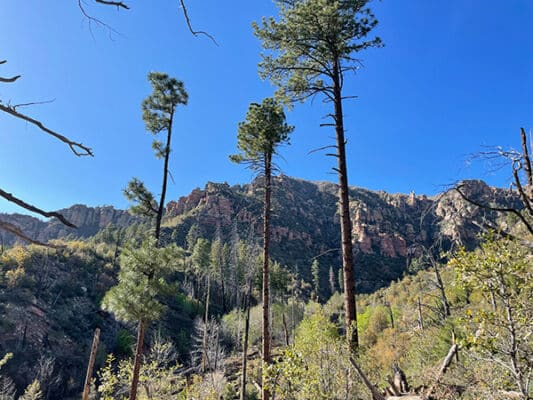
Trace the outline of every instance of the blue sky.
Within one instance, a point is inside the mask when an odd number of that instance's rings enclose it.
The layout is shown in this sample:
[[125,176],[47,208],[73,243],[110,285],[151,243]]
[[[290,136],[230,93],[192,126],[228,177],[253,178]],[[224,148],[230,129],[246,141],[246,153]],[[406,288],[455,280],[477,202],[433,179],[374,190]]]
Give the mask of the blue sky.
[[[23,109],[26,113],[44,121],[50,127],[94,148],[95,158],[76,158],[65,146],[22,121],[0,113],[0,188],[47,209],[57,209],[76,204],[128,206],[120,191],[132,176],[140,177],[157,194],[161,179],[161,161],[154,158],[141,117],[140,102],[151,92],[145,76],[150,71],[162,71],[183,80],[190,97],[189,105],[180,109],[176,115],[171,169],[175,182],[169,187],[168,200],[175,199],[208,182],[246,183],[252,178],[251,172],[229,162],[228,155],[236,152],[236,126],[244,117],[250,102],[258,102],[273,93],[273,88],[256,75],[261,43],[252,35],[251,22],[276,13],[272,0],[189,0],[189,13],[196,28],[209,31],[219,41],[219,48],[207,39],[188,34],[177,0],[130,2],[131,10],[118,12],[114,8],[87,5],[87,11],[112,26],[119,34],[88,23],[74,1],[5,0],[0,9],[1,58],[9,61],[0,67],[0,76],[23,75],[17,83],[0,86],[0,98],[13,104],[55,99],[53,103]],[[509,184],[510,172],[490,173],[486,164],[466,164],[467,155],[483,150],[483,146],[519,147],[519,127],[533,128],[533,52],[529,28],[533,14],[533,3],[529,0],[496,1],[492,0],[402,0],[372,1],[372,7],[380,23],[376,30],[386,47],[361,53],[365,68],[347,78],[346,93],[359,97],[345,104],[350,185],[391,192],[438,193],[445,185],[464,178],[479,178],[503,187]],[[309,151],[332,143],[333,131],[318,127],[329,107],[317,99],[287,113],[288,121],[296,127],[290,145],[283,149],[279,164],[285,174],[311,180],[337,180],[331,172],[333,159]],[[0,211],[13,212],[22,210],[0,201]]]

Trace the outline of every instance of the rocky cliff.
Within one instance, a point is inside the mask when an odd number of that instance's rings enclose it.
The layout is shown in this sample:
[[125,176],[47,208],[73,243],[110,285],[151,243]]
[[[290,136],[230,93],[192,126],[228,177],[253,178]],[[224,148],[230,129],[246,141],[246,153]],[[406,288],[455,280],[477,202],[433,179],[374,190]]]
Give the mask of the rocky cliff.
[[[452,190],[433,197],[414,194],[391,194],[381,191],[377,192],[354,187],[350,191],[358,286],[360,290],[367,291],[386,284],[402,275],[411,259],[419,255],[423,247],[428,248],[438,241],[446,250],[453,242],[472,247],[477,244],[480,232],[488,227],[507,222],[500,214],[479,208],[463,200],[458,193]],[[310,279],[309,267],[316,256],[319,260],[324,281],[331,266],[336,271],[340,265],[339,243],[340,237],[339,217],[337,211],[337,186],[329,182],[310,182],[280,175],[275,181],[272,227],[272,257],[300,272],[304,279]],[[183,246],[186,235],[193,224],[198,226],[202,236],[213,238],[217,231],[227,238],[236,230],[241,235],[261,236],[261,182],[257,180],[250,184],[231,186],[224,184],[208,183],[204,189],[196,189],[189,195],[167,204],[165,236]],[[468,197],[485,204],[495,204],[519,207],[520,203],[516,195],[506,190],[491,187],[480,181],[465,181],[462,189]]]
[[[472,246],[476,244],[481,230],[499,223],[511,223],[496,213],[482,209],[466,202],[453,190],[434,197],[414,194],[391,194],[381,191],[372,191],[360,188],[351,188],[350,195],[359,290],[367,291],[386,284],[402,275],[411,259],[419,254],[422,247],[430,248],[438,239],[446,248],[451,242]],[[337,186],[329,182],[310,182],[281,175],[274,180],[272,229],[272,257],[301,274],[304,279],[310,280],[309,268],[314,258],[318,257],[324,281],[331,266],[336,272],[340,264],[339,244],[340,230],[337,209]],[[200,235],[212,240],[217,233],[227,240],[236,233],[243,237],[261,237],[262,192],[260,179],[249,184],[232,186],[210,182],[202,189],[195,189],[189,195],[167,203],[163,234],[166,239],[185,246],[187,233],[193,225],[197,225]],[[80,204],[60,211],[79,228],[71,230],[54,220],[46,222],[24,215],[1,215],[3,219],[16,224],[31,236],[43,241],[67,236],[84,238],[94,235],[107,226],[126,227],[140,221],[124,211],[108,207],[89,208]],[[467,196],[485,204],[513,205],[517,207],[521,204],[515,194],[507,190],[490,187],[481,181],[466,181],[463,190]],[[4,234],[4,243],[13,243],[14,238]]]
[[[74,224],[78,228],[70,228],[64,225],[55,218],[46,221],[26,215],[16,214],[0,214],[0,218],[4,221],[12,223],[17,226],[30,237],[43,242],[55,239],[68,237],[77,238],[86,238],[94,235],[107,226],[110,225],[121,228],[129,226],[139,221],[139,218],[134,217],[124,210],[118,210],[111,206],[95,207],[90,207],[83,205],[75,205],[59,211],[66,219]],[[17,238],[12,235],[0,232],[4,245],[11,245],[19,241]]]

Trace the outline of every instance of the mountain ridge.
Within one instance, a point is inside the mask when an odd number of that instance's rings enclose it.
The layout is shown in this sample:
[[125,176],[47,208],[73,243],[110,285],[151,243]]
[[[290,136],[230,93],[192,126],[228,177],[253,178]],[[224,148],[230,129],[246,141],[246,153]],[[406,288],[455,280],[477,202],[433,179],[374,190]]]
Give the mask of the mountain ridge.
[[[398,278],[405,272],[410,260],[418,256],[424,248],[430,248],[439,241],[446,251],[454,241],[472,249],[478,242],[478,235],[488,226],[496,226],[506,219],[497,213],[477,207],[464,201],[456,191],[450,190],[434,196],[398,193],[394,194],[351,186],[350,191],[350,203],[359,291],[372,291]],[[296,271],[306,280],[310,280],[309,266],[318,257],[321,267],[321,275],[324,280],[330,267],[336,272],[340,264],[338,245],[340,238],[339,216],[337,210],[337,184],[326,181],[312,181],[280,175],[274,179],[272,227],[272,258]],[[195,188],[190,194],[168,202],[163,222],[162,239],[186,247],[186,238],[193,225],[197,227],[199,236],[212,240],[218,235],[226,242],[236,233],[241,237],[260,238],[262,204],[261,179],[257,178],[249,184],[231,185],[224,183],[207,182],[203,189]],[[112,206],[94,207],[75,205],[60,211],[79,228],[73,229],[64,226],[57,220],[42,221],[33,217],[14,214],[0,214],[8,222],[15,223],[30,236],[42,241],[65,238],[90,238],[108,229],[126,228],[141,224],[145,230],[149,228],[149,222]],[[517,194],[505,189],[494,188],[479,180],[469,180],[461,183],[466,195],[482,203],[521,207]],[[3,241],[7,246],[16,242],[13,237],[3,233]]]

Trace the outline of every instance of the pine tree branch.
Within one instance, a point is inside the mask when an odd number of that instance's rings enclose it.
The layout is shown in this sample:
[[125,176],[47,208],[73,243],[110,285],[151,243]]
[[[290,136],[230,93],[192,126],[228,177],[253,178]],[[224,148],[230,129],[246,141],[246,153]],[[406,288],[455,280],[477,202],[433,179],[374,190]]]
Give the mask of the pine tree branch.
[[52,136],[68,145],[73,153],[77,156],[94,156],[91,148],[87,147],[80,143],[75,142],[60,134],[52,130],[47,127],[40,121],[21,113],[16,110],[15,106],[7,106],[0,103],[0,110],[9,114],[17,118],[21,119],[30,123],[36,126],[41,130],[46,133]]
[[69,221],[61,214],[57,212],[48,212],[41,209],[37,207],[27,203],[20,199],[14,196],[10,193],[5,192],[4,190],[0,189],[0,197],[2,197],[8,201],[13,203],[27,210],[41,215],[45,217],[50,218],[54,217],[60,220],[60,222],[69,227],[74,228],[78,228],[74,224]]

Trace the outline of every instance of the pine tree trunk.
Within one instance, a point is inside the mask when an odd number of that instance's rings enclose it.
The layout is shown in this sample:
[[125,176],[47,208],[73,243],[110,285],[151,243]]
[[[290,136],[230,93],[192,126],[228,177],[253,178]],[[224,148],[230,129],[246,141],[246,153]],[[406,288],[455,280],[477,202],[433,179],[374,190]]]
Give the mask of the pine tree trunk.
[[357,350],[358,344],[357,319],[356,313],[355,290],[355,282],[353,264],[352,226],[349,207],[349,194],[345,146],[346,143],[344,134],[341,83],[341,73],[338,60],[337,58],[333,65],[333,80],[334,102],[335,113],[334,114],[336,134],[338,165],[336,170],[338,174],[339,184],[339,206],[341,226],[342,256],[342,263],[344,279],[344,292],[346,336],[349,347],[353,350]]
[[[263,319],[262,334],[263,338],[262,345],[262,359],[263,377],[267,367],[271,363],[270,348],[270,326],[269,303],[269,255],[270,233],[270,220],[271,198],[271,164],[272,154],[267,154],[265,158],[265,180],[264,184],[265,188],[264,199],[264,216],[263,237],[264,241],[263,248],[263,272],[262,287]],[[266,387],[265,383],[263,378],[262,382],[262,400],[269,400],[270,394]]]
[[142,319],[138,325],[138,333],[134,363],[133,375],[132,380],[130,393],[129,400],[136,400],[137,396],[137,392],[139,379],[140,370],[142,358],[142,348],[143,350],[145,332],[146,324]]
[[167,132],[167,140],[165,150],[164,166],[164,170],[162,188],[156,220],[155,235],[157,247],[160,243],[160,237],[161,223],[164,209],[165,205],[165,199],[167,187],[168,175],[168,170],[172,132],[173,113],[170,113],[170,119],[169,124]]

